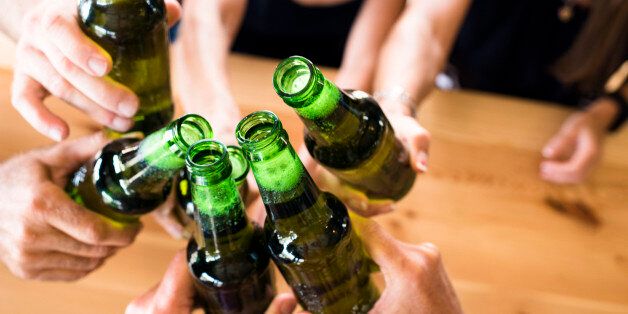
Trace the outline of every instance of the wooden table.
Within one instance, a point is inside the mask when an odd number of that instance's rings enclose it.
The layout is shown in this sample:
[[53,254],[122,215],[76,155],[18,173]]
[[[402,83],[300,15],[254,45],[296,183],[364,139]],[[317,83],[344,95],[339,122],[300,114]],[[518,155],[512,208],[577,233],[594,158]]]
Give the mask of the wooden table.
[[[396,212],[376,219],[399,239],[415,243],[431,241],[442,249],[445,264],[467,313],[628,313],[628,131],[608,138],[604,160],[588,183],[580,186],[557,188],[540,181],[537,174],[541,147],[557,129],[569,111],[558,107],[524,100],[470,92],[435,92],[420,109],[419,120],[433,135],[429,172],[418,179],[410,196],[400,203]],[[150,218],[145,218],[145,228],[133,246],[120,252],[94,273],[76,283],[51,283],[29,282],[16,279],[4,268],[0,266],[0,313],[120,313],[131,299],[145,291],[159,280],[173,254],[184,246],[184,242],[171,240]],[[246,113],[263,108],[275,111],[283,120],[295,144],[301,143],[301,125],[295,114],[275,96],[270,82],[276,62],[239,56],[231,58],[233,88]],[[19,152],[50,143],[29,127],[9,105],[10,71],[0,71],[0,160]],[[581,200],[589,204],[600,223],[596,225],[571,215],[552,210],[543,200],[549,195]],[[84,116],[55,101],[52,107],[72,123],[72,137],[84,134],[94,127]]]

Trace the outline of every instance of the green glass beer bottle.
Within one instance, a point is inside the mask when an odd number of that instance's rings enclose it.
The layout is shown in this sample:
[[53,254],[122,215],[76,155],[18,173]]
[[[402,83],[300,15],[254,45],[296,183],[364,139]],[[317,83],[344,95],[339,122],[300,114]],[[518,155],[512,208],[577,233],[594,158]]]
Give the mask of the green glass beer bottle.
[[[176,184],[176,198],[177,202],[176,211],[179,221],[186,225],[192,220],[194,219],[194,213],[195,209],[190,190],[188,178],[189,175],[187,169],[183,169],[179,173]],[[244,156],[241,147],[230,145],[227,148],[232,168],[232,172],[230,176],[235,180],[236,186],[244,204],[246,204],[249,190],[248,183],[246,179],[250,168],[248,162]]]
[[113,68],[109,74],[110,78],[131,89],[140,98],[140,107],[134,118],[135,124],[129,132],[141,132],[146,135],[163,127],[172,119],[174,110],[170,86],[169,55],[167,18],[165,5],[163,0],[80,0],[78,6],[78,18],[80,26],[84,33],[109,53],[113,62]]
[[306,170],[289,141],[288,136],[278,118],[272,112],[262,111],[251,114],[241,121],[236,130],[238,141],[242,147],[250,164],[266,208],[267,216],[264,228],[271,257],[294,292],[302,306],[308,311],[315,313],[366,313],[378,299],[379,294],[370,277],[372,263],[365,250],[363,244],[354,231],[346,207],[333,195],[319,190]]
[[195,218],[198,229],[196,240],[192,238],[189,243],[187,252],[189,269],[194,278],[197,292],[207,313],[263,313],[271,302],[275,293],[270,259],[266,250],[263,231],[248,220],[234,180],[230,177],[232,167],[226,147],[220,143],[209,139],[195,144],[189,149],[186,161],[191,188],[192,200],[196,207]]
[[396,138],[392,127],[377,103],[366,93],[359,91],[342,91],[323,76],[320,70],[304,57],[294,56],[280,62],[274,74],[274,86],[276,91],[286,104],[293,107],[305,125],[305,143],[311,155],[331,172],[354,188],[365,193],[371,199],[376,200],[380,199],[399,200],[408,193],[414,182],[416,175],[409,164],[409,155],[403,146]]
[[83,166],[73,175],[66,188],[70,196],[77,202],[87,208],[116,220],[124,222],[136,221],[139,216],[152,210],[163,203],[171,190],[173,178],[185,165],[185,153],[191,144],[203,139],[211,138],[213,133],[209,123],[199,115],[187,115],[174,121],[143,139],[127,137],[118,139],[108,144],[96,155],[94,159]]

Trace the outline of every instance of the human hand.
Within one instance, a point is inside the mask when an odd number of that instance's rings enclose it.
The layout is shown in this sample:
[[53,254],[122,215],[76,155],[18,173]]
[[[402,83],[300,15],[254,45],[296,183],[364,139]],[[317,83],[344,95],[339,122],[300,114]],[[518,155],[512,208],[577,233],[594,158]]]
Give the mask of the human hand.
[[600,99],[595,102],[585,111],[572,114],[563,124],[558,132],[546,145],[541,152],[544,158],[540,165],[540,174],[543,179],[550,182],[568,184],[582,182],[593,169],[601,157],[605,135],[609,126],[617,112],[617,107],[606,99]]
[[[97,122],[119,131],[126,131],[133,125],[132,118],[139,106],[139,99],[131,90],[105,77],[112,68],[112,61],[109,55],[82,32],[77,22],[77,12],[76,1],[64,0],[60,1],[43,1],[37,5],[24,17],[21,34],[17,47],[17,61],[15,66],[12,90],[12,104],[23,117],[38,131],[58,142],[69,135],[69,125],[60,117],[52,113],[44,104],[44,99],[51,95],[58,97],[86,113]],[[174,23],[180,14],[180,5],[174,0],[166,0],[170,22]]]
[[[356,231],[364,242],[368,252],[383,274],[386,285],[379,299],[369,313],[373,314],[380,313],[462,313],[461,307],[443,266],[439,251],[432,243],[425,243],[418,245],[406,244],[395,239],[373,221],[359,217],[353,216],[352,222]],[[292,314],[297,305],[296,299],[291,293],[278,295],[269,307],[267,314]],[[302,314],[307,312],[298,312]]]
[[141,296],[132,301],[127,307],[125,313],[128,314],[142,314],[146,313],[157,314],[190,314],[195,308],[195,289],[193,283],[193,279],[188,271],[185,251],[181,250],[175,256],[169,265],[167,270],[161,282]]
[[98,267],[119,248],[127,246],[132,243],[141,226],[137,224],[129,225],[119,225],[76,204],[63,190],[68,177],[80,166],[94,155],[106,142],[105,136],[100,133],[73,141],[63,142],[49,148],[32,151],[8,160],[0,165],[0,194],[3,198],[0,208],[3,217],[0,221],[0,259],[14,275],[24,279],[72,281],[81,278]]

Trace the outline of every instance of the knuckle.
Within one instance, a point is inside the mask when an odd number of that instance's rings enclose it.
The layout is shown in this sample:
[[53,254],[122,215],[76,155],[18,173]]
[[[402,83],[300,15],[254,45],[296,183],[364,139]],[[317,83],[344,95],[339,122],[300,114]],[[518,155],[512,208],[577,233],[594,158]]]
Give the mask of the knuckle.
[[64,17],[61,15],[55,12],[51,12],[51,13],[44,15],[43,19],[42,20],[42,26],[46,29],[52,30],[56,30],[64,26],[66,21]]
[[69,75],[73,74],[75,70],[75,66],[73,62],[68,58],[64,56],[62,56],[58,61],[57,60],[60,71],[62,72]]
[[93,223],[91,224],[90,224],[85,228],[84,235],[89,242],[95,244],[99,244],[105,241],[107,237],[107,230],[105,226],[103,224],[99,223]]
[[48,88],[50,93],[57,97],[64,99],[68,98],[70,96],[72,87],[64,78],[58,75],[55,75],[50,81]]

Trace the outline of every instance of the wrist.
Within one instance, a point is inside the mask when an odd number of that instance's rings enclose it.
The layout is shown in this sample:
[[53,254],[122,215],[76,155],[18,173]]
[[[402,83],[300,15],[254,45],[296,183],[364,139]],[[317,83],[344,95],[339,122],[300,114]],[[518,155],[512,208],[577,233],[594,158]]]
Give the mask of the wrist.
[[402,86],[395,86],[394,87],[376,91],[373,96],[385,113],[389,115],[399,114],[414,117],[416,114],[417,102]]
[[600,129],[603,131],[608,131],[612,126],[618,116],[620,112],[618,104],[616,103],[614,99],[607,97],[603,97],[597,99],[588,106],[585,110],[585,114],[587,114],[598,127]]

